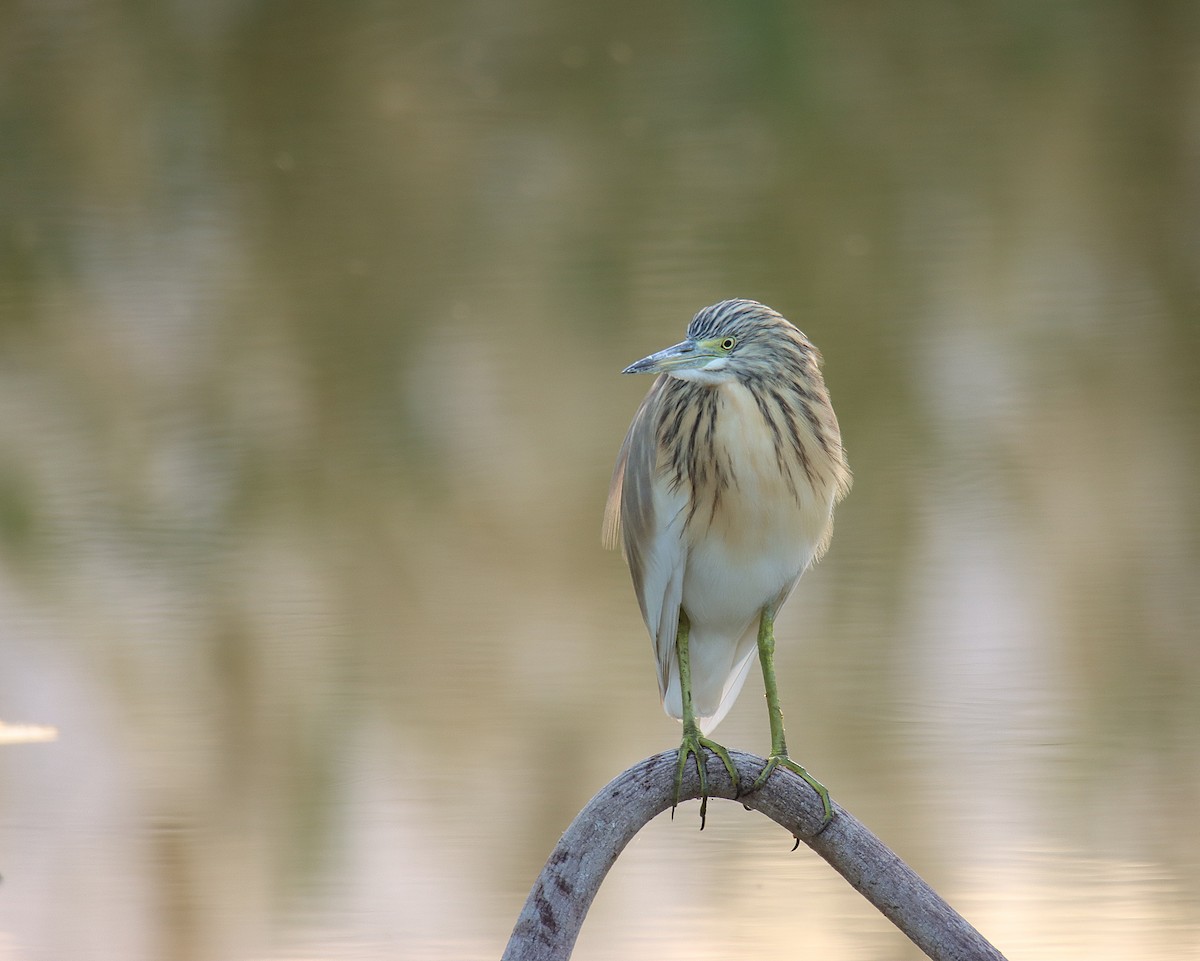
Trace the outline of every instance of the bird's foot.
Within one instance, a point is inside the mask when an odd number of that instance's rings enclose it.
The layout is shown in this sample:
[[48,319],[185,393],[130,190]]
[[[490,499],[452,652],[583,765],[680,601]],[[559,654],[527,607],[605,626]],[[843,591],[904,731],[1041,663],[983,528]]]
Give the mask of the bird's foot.
[[694,731],[685,731],[678,752],[673,791],[672,818],[679,799],[683,775],[689,756],[694,757],[699,781],[701,804],[700,808],[701,830],[704,828],[707,808],[708,792],[706,766],[705,749],[712,751],[723,763],[733,784],[735,795],[740,794],[740,780],[738,772],[726,748]]
[[762,770],[747,793],[751,793],[762,787],[776,768],[781,766],[793,772],[799,776],[817,793],[821,800],[823,812],[822,826],[828,824],[833,815],[832,806],[828,790],[824,785],[806,771],[806,769],[785,754],[772,754],[768,759]]

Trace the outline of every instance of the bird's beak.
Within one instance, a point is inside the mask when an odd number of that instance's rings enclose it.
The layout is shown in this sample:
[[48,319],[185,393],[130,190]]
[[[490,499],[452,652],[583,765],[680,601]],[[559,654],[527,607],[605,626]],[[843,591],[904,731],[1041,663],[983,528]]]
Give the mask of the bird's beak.
[[636,362],[621,372],[625,374],[650,373],[665,373],[678,370],[702,368],[711,361],[715,354],[697,342],[688,340],[655,353]]

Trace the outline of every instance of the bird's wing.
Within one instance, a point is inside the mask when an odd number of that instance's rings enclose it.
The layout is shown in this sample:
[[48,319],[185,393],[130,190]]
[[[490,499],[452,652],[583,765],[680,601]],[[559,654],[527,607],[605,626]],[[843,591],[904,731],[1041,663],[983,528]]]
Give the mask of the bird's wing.
[[666,374],[657,379],[635,416],[620,451],[614,471],[605,515],[604,538],[608,547],[621,543],[645,623],[654,641],[661,695],[665,697],[674,655],[686,553],[682,530],[687,508],[687,493],[671,490],[669,484],[658,476],[657,426],[659,413],[668,384]]

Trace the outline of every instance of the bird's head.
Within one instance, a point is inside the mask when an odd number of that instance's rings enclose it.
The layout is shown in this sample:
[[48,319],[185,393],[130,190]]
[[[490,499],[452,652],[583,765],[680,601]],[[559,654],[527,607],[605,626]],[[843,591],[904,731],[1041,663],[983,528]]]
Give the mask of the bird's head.
[[687,327],[687,338],[682,342],[639,360],[625,369],[623,373],[664,373],[679,379],[712,385],[774,374],[796,365],[805,366],[815,358],[815,349],[797,329],[773,309],[752,300],[737,299],[720,302],[698,312]]

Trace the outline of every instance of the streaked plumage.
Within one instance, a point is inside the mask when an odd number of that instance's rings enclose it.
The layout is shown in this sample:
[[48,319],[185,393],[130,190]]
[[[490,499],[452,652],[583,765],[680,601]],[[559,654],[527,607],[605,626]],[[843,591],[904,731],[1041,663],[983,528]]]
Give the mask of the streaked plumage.
[[770,308],[750,300],[727,300],[699,311],[687,328],[687,341],[631,366],[626,372],[662,370],[636,414],[617,458],[605,516],[604,535],[609,546],[621,544],[656,655],[660,692],[668,715],[683,718],[676,646],[679,611],[682,606],[690,622],[691,677],[696,719],[702,732],[713,730],[734,702],[753,660],[760,617],[765,608],[773,615],[829,543],[834,507],[851,485],[839,429],[821,374],[819,353],[801,332]]

